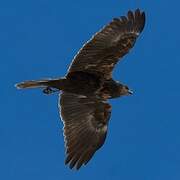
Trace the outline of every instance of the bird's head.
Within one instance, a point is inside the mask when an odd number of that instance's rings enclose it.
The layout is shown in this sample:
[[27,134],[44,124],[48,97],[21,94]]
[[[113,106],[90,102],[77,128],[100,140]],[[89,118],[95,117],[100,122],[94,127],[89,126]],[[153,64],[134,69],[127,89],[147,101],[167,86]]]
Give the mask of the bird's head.
[[129,89],[127,85],[122,85],[120,88],[120,94],[123,95],[132,95],[133,93],[133,91]]

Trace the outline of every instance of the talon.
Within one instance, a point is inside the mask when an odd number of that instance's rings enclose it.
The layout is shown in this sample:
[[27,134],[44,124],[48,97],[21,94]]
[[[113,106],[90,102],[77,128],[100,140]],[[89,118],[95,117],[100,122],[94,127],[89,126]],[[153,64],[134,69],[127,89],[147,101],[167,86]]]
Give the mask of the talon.
[[58,92],[60,90],[54,90],[49,87],[45,87],[47,88],[43,89],[43,93],[48,94],[55,93],[53,92]]
[[50,87],[46,87],[48,88],[43,89],[43,93],[47,94],[51,94],[53,91]]

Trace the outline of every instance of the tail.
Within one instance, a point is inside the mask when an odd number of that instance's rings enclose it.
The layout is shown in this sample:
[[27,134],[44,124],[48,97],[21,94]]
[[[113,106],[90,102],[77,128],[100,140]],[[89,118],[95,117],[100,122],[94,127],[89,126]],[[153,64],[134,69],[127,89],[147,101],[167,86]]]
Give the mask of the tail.
[[18,83],[14,86],[18,89],[36,88],[43,88],[50,87],[55,88],[61,90],[63,89],[64,81],[63,77],[62,79],[56,79],[38,80],[37,81],[35,80],[27,81],[19,83]]

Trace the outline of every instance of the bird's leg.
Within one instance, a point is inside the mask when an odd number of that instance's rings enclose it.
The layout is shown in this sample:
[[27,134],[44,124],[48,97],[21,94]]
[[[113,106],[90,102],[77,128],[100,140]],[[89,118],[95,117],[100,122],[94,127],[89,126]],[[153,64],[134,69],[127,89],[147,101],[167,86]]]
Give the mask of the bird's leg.
[[55,92],[58,92],[60,90],[56,90],[49,87],[45,87],[47,88],[43,89],[43,93],[47,94],[51,94]]

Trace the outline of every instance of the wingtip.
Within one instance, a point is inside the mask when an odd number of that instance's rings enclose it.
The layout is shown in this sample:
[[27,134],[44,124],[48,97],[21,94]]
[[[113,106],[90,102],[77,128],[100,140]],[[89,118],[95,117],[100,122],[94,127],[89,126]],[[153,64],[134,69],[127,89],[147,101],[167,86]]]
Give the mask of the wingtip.
[[146,15],[144,11],[141,13],[141,15],[144,20],[144,23],[146,19]]
[[145,26],[146,18],[145,12],[143,10],[141,13],[141,20],[142,20],[140,32],[142,32]]
[[136,27],[140,34],[143,30],[145,25],[145,12],[141,10],[139,9],[141,8],[137,8],[134,12],[134,16],[135,20],[137,23],[136,22]]
[[66,166],[69,162],[71,161],[69,160],[71,160],[69,156],[67,156],[64,162]]
[[140,8],[137,8],[135,11],[135,12],[140,13],[141,12]]

